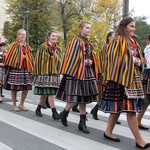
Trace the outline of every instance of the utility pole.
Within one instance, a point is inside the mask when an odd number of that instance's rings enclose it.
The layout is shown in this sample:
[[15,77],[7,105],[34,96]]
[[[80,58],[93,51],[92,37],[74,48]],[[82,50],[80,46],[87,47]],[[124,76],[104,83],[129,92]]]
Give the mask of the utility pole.
[[123,0],[123,18],[129,15],[129,0]]
[[24,10],[23,24],[23,29],[25,29],[27,33],[27,43],[29,43],[29,16],[28,18],[29,14],[28,16],[29,12],[29,10],[26,6]]

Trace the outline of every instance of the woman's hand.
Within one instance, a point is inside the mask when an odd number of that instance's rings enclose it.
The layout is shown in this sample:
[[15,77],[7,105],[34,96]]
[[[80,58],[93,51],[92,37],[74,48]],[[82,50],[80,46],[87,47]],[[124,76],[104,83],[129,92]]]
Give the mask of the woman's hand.
[[87,66],[91,66],[93,62],[91,61],[93,60],[87,59],[85,61],[85,65]]
[[4,64],[2,63],[0,63],[0,66],[4,66]]
[[137,67],[141,66],[141,60],[139,58],[135,57],[134,58],[134,62],[135,66],[139,66]]
[[132,55],[136,54],[135,53],[133,49],[132,51]]
[[23,60],[26,59],[26,55],[23,55]]

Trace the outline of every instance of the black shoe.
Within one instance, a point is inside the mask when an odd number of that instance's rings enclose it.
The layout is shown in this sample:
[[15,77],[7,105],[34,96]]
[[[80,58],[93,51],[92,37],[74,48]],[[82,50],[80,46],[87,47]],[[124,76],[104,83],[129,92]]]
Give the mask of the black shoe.
[[88,118],[86,116],[85,121],[88,121]]
[[52,114],[52,116],[54,120],[58,120],[61,119],[60,115],[59,114],[55,112],[55,113]]
[[45,103],[45,101],[42,106],[43,109],[47,109],[47,107]]
[[140,149],[146,149],[150,147],[150,143],[148,143],[143,147],[139,145],[136,143],[136,147]]
[[36,115],[40,117],[42,117],[44,115],[36,109]]
[[78,128],[79,130],[85,132],[83,133],[89,134],[91,132],[87,129],[88,128],[83,126],[83,125],[80,124],[82,123],[79,123]]
[[69,111],[67,111],[64,109],[60,114],[61,119],[61,123],[65,126],[67,127],[68,125],[67,119]]
[[121,122],[119,121],[117,121],[116,124],[121,124]]
[[78,112],[79,114],[78,104],[76,104],[72,109],[73,112]]
[[4,102],[2,101],[4,100],[0,100],[0,103]]
[[139,129],[145,130],[149,130],[149,128],[148,127],[140,126],[139,124],[138,128],[139,126]]
[[43,106],[38,105],[38,106],[35,112],[37,116],[42,117],[43,115],[41,112],[41,107]]
[[104,132],[104,136],[105,138],[115,142],[120,142],[120,139],[118,138],[114,138],[108,137]]
[[95,120],[99,120],[97,113],[98,113],[98,107],[99,105],[97,103],[96,105],[91,111],[91,113],[93,117]]
[[82,131],[87,134],[91,133],[90,132],[87,128],[86,123],[86,115],[80,115],[80,121],[78,125],[78,129],[81,131]]
[[1,97],[5,97],[2,93]]
[[54,120],[57,120],[61,119],[60,116],[56,110],[56,108],[52,108],[52,116]]

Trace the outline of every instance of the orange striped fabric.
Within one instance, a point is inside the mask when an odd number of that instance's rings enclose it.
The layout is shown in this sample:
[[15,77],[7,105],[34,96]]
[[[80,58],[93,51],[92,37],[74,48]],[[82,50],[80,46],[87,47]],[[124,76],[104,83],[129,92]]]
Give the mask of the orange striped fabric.
[[[109,81],[113,81],[123,85],[127,87],[132,84],[133,80],[134,72],[134,65],[132,53],[125,39],[124,39],[120,36],[118,36],[115,40],[108,45],[107,50],[107,54],[105,62],[104,71],[104,80]],[[143,59],[140,48],[137,42],[136,44],[138,48],[138,52],[140,56],[141,61],[143,61]],[[143,62],[142,65],[140,69],[139,70],[140,76],[142,75],[143,67]]]
[[[85,51],[84,53],[85,48],[85,44],[86,44],[81,38],[77,37],[76,37],[72,39],[69,43],[67,47],[65,52],[63,61],[60,74],[66,74],[80,80],[84,80],[85,76],[84,74],[85,66],[85,61],[84,63],[85,57]],[[96,58],[96,54],[93,49],[91,53],[92,55],[94,69],[94,73],[97,79],[97,66],[96,62],[97,62]]]
[[62,62],[62,53],[60,47],[57,46],[55,51],[54,52],[52,56],[49,52],[49,47],[45,44],[47,43],[43,43],[39,48],[36,54],[35,61],[34,75],[44,75],[55,74],[59,74],[60,72],[60,70]]
[[[8,52],[6,53],[6,57],[5,62],[4,62],[6,66],[12,67],[14,68],[21,69],[23,64],[22,65],[23,55],[21,48],[21,46],[19,42],[20,41],[15,41],[17,42],[12,43],[9,48]],[[30,46],[26,44],[27,45],[23,45],[26,46],[26,56],[25,61],[26,59],[27,68],[28,72],[33,72],[34,63],[34,59],[31,52],[31,48]]]
[[103,45],[100,51],[99,51],[97,59],[98,63],[97,62],[98,66],[98,74],[102,74],[104,69],[104,64],[105,60],[104,60],[106,55],[107,47],[106,43],[105,45]]

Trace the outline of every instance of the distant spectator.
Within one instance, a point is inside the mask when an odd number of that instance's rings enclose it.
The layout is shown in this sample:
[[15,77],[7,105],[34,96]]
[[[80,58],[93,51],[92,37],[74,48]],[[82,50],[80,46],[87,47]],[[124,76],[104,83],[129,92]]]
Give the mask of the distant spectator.
[[149,33],[146,41],[146,46],[150,44],[150,35]]
[[2,94],[2,88],[4,83],[5,77],[4,62],[5,58],[6,50],[8,46],[7,43],[3,42],[1,42],[0,45],[0,103],[3,102],[2,97],[4,97]]

